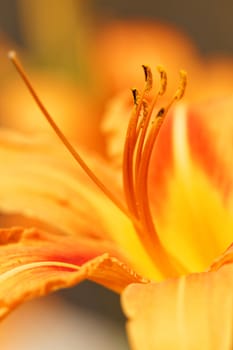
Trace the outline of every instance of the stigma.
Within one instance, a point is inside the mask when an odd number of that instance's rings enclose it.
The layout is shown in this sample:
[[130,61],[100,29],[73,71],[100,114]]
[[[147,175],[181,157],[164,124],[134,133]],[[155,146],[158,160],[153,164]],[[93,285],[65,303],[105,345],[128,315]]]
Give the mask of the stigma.
[[183,97],[187,83],[187,76],[185,71],[180,70],[180,83],[174,95],[166,105],[161,107],[156,111],[157,106],[160,97],[166,93],[167,81],[167,75],[165,69],[161,66],[157,67],[158,73],[160,77],[160,82],[156,93],[151,97],[153,85],[153,78],[151,70],[148,66],[142,65],[145,77],[145,84],[141,93],[136,89],[132,89],[133,99],[133,106],[125,138],[123,157],[123,166],[122,171],[125,202],[114,195],[111,191],[88,166],[85,161],[65,136],[40,100],[15,52],[11,51],[8,56],[26,85],[43,115],[66,148],[79,165],[91,180],[115,205],[121,211],[127,216],[132,223],[145,250],[162,274],[169,276],[176,276],[185,273],[183,267],[179,265],[162,244],[158,235],[151,212],[148,191],[148,175],[152,152],[161,127],[172,105]]

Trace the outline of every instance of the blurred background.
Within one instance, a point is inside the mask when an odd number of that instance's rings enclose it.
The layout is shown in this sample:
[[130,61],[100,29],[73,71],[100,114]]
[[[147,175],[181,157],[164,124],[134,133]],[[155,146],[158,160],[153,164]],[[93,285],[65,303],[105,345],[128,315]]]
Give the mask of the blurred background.
[[[52,0],[0,0],[0,73],[1,83],[0,106],[0,121],[1,125],[32,133],[40,131],[49,132],[48,128],[28,93],[7,59],[7,51],[13,48],[19,53],[40,95],[60,126],[69,137],[84,146],[101,153],[107,158],[106,140],[101,132],[101,120],[108,111],[113,97],[134,86],[140,85],[143,80],[140,65],[149,63],[153,66],[164,64],[167,68],[170,78],[176,77],[178,68],[186,68],[189,74],[190,82],[186,99],[198,100],[232,92],[233,72],[232,56],[233,52],[233,26],[232,22],[233,6],[232,0],[198,0],[194,1],[178,0],[111,1],[107,0],[62,0],[58,1]],[[120,308],[119,297],[101,287],[86,282],[70,290],[62,291],[46,298],[28,303],[17,310],[4,321],[0,328],[1,350],[7,350],[68,349],[128,349],[125,333],[125,321]],[[175,84],[171,83],[171,88],[178,84],[175,78]]]

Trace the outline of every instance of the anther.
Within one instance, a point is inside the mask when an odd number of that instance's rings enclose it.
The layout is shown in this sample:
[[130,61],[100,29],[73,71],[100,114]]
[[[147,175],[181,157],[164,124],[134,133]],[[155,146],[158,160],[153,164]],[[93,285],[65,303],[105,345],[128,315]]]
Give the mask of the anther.
[[157,69],[160,75],[160,88],[158,93],[159,95],[163,95],[166,91],[167,85],[167,74],[165,70],[162,66],[157,66]]
[[142,103],[142,120],[141,118],[140,123],[137,129],[137,131],[138,131],[143,128],[148,114],[149,108],[148,102],[145,100],[143,100]]
[[156,118],[159,118],[164,116],[166,110],[164,109],[166,108],[161,108],[158,112],[156,116]]
[[151,91],[153,84],[153,78],[152,73],[150,67],[146,66],[147,65],[142,65],[144,71],[146,84],[145,92],[147,92]]
[[148,113],[149,106],[147,101],[144,100],[142,103],[143,111],[143,118],[145,118]]
[[137,106],[138,106],[139,101],[140,99],[140,95],[137,89],[136,88],[132,88],[134,89],[131,89],[133,97],[134,105]]
[[177,90],[175,96],[176,100],[180,100],[183,96],[185,92],[187,84],[187,74],[184,70],[180,70],[179,75],[180,73],[180,85]]

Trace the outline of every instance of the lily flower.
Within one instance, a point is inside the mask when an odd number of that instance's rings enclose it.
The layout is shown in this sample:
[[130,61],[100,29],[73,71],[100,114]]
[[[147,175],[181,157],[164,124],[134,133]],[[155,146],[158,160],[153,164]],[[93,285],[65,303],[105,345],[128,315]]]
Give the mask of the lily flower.
[[[156,95],[149,97],[152,89],[152,76],[150,68],[144,65],[145,85],[143,92],[133,89],[134,106],[126,132],[122,165],[123,187],[119,181],[119,177],[109,164],[97,156],[84,153],[82,158],[56,125],[36,94],[15,54],[11,52],[10,57],[46,118],[65,146],[50,139],[29,139],[24,136],[1,130],[0,158],[3,165],[0,174],[1,211],[6,215],[18,214],[18,224],[21,216],[35,219],[36,228],[4,228],[0,233],[0,317],[4,317],[19,304],[29,299],[47,294],[60,288],[67,288],[85,279],[94,281],[122,295],[122,306],[128,318],[128,331],[132,349],[230,349],[232,345],[233,276],[232,271],[232,173],[231,166],[232,154],[228,147],[232,145],[232,98],[192,106],[182,103],[172,106],[183,97],[186,86],[186,74],[182,70],[180,84],[171,100],[160,106],[160,101],[166,92],[167,78],[165,70],[159,66],[160,84]],[[71,163],[67,149],[79,165]]]

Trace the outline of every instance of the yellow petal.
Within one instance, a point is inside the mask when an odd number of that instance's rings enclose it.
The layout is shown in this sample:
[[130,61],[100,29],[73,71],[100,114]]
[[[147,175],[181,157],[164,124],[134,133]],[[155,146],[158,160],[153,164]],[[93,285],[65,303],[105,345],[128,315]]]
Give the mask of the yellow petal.
[[181,261],[186,266],[188,270],[193,272],[206,270],[210,263],[228,247],[232,241],[233,218],[232,211],[232,182],[233,178],[232,165],[232,141],[233,125],[231,116],[233,109],[233,98],[204,104],[195,107],[177,106],[172,114],[168,117],[163,126],[154,149],[149,184],[155,222],[160,237],[167,249]]
[[[61,144],[53,139],[38,138],[33,140],[18,134],[13,134],[2,129],[0,137],[0,160],[3,165],[0,174],[0,190],[1,194],[0,209],[6,214],[22,214],[27,217],[46,223],[53,231],[81,237],[98,238],[104,241],[113,242],[124,258],[139,273],[145,273],[146,277],[155,277],[159,274],[144,250],[130,221],[90,180],[80,167],[73,160]],[[84,158],[95,173],[120,200],[124,200],[121,187],[118,183],[118,178],[105,162],[97,156],[82,152]]]
[[19,304],[29,299],[44,295],[61,288],[66,288],[74,285],[85,279],[91,280],[101,284],[117,292],[121,292],[129,283],[136,282],[141,282],[145,281],[124,263],[113,256],[111,252],[114,254],[114,249],[111,245],[78,238],[74,236],[70,237],[59,235],[51,234],[32,229],[24,230],[19,228],[17,229],[0,230],[0,235],[4,244],[0,246],[0,319],[6,315]]
[[177,350],[228,350],[232,348],[233,310],[233,264],[221,268],[219,271],[192,275],[174,280],[169,280],[163,283],[157,284],[153,283],[145,285],[135,284],[127,287],[123,294],[122,302],[126,315],[129,319],[127,327],[131,345],[133,350]]

